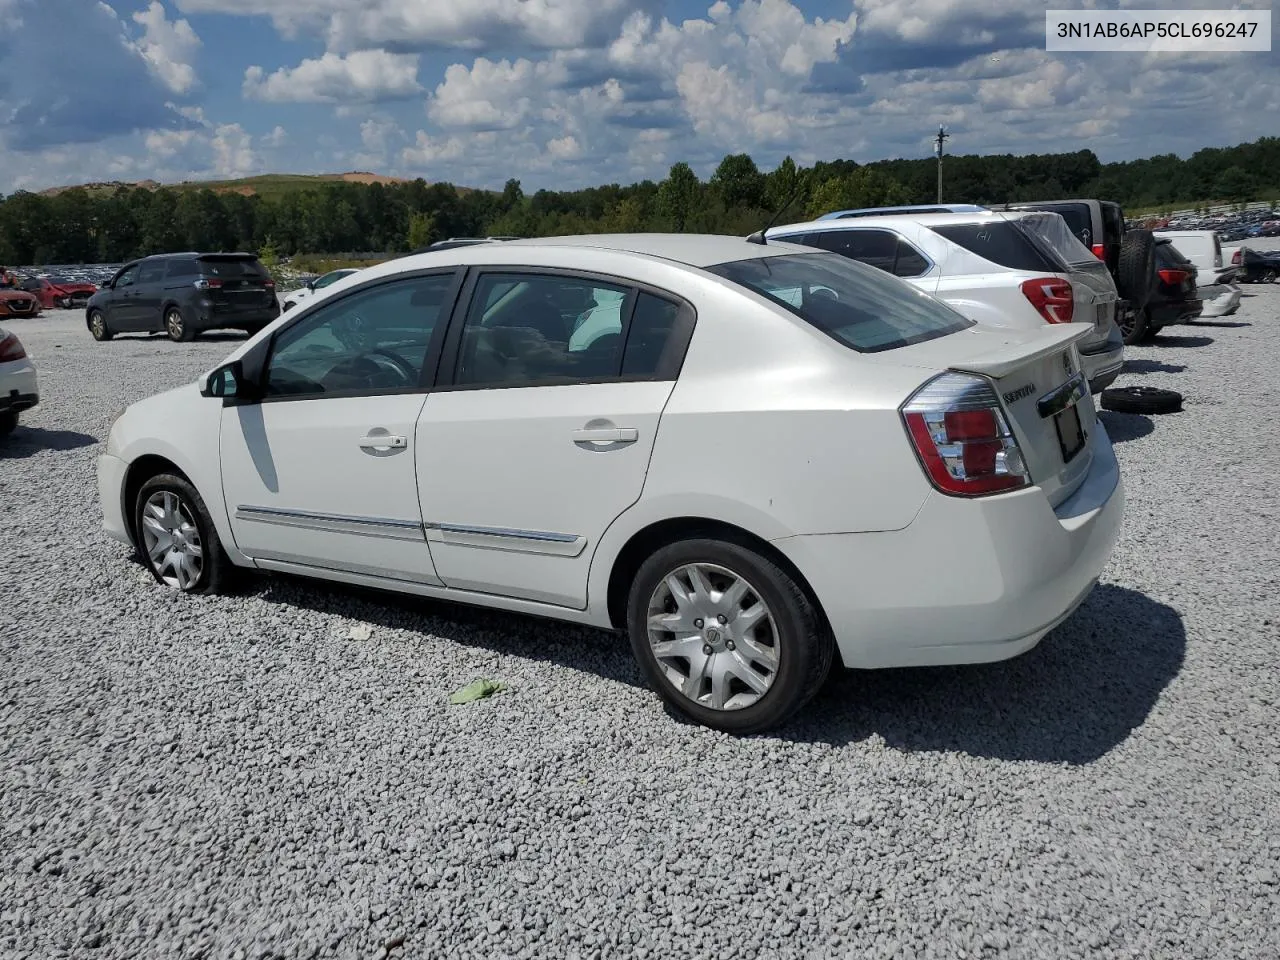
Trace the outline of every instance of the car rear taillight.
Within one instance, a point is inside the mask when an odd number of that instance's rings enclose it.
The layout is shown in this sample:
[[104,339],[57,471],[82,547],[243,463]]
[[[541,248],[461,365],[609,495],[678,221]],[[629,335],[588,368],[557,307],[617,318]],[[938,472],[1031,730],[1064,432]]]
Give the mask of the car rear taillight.
[[1181,286],[1190,276],[1189,272],[1184,270],[1171,268],[1167,268],[1158,270],[1158,275],[1163,282],[1169,285],[1176,286]]
[[262,281],[265,288],[272,289],[275,287],[275,282],[271,279],[267,279]]
[[1009,491],[1031,485],[1021,450],[1000,407],[999,400],[990,381],[969,374],[945,373],[926,383],[901,409],[906,429],[926,473],[936,488],[951,496],[974,497]]
[[202,278],[194,282],[194,286],[200,290],[220,289],[223,285],[223,281],[218,278]]
[[27,355],[21,342],[17,336],[11,333],[0,339],[0,362],[9,362],[24,359]]
[[1234,265],[1239,265],[1241,262],[1241,249],[1237,248],[1233,253],[1231,263]]
[[1094,244],[1091,249],[1095,257],[1100,260],[1105,260],[1105,246],[1102,244]]
[[1022,292],[1046,321],[1054,324],[1072,322],[1074,309],[1074,296],[1070,283],[1063,279],[1052,277],[1028,279],[1021,284]]

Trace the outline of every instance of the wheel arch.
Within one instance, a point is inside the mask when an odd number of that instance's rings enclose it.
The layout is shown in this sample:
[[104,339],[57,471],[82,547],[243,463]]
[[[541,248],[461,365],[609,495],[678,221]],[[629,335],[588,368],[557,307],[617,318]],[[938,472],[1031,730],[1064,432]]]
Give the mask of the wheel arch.
[[162,473],[173,473],[195,486],[193,481],[183,469],[167,457],[157,454],[144,454],[131,462],[127,468],[121,493],[122,501],[122,513],[129,536],[134,545],[138,547],[138,532],[136,528],[136,501],[141,488],[148,480]]
[[609,622],[616,629],[625,630],[627,597],[633,580],[644,560],[662,547],[687,539],[710,538],[735,543],[761,554],[786,572],[805,593],[825,627],[827,619],[821,603],[806,577],[785,554],[763,537],[740,526],[723,520],[694,516],[679,516],[655,521],[632,534],[614,557],[607,582],[606,601]]

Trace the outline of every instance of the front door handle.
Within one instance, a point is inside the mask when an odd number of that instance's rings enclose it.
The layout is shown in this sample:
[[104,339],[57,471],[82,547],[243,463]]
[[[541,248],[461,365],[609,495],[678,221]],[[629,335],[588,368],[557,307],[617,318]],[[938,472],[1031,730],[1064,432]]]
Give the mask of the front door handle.
[[401,449],[407,447],[407,438],[403,436],[398,436],[386,434],[376,435],[371,435],[364,436],[359,442],[359,447],[367,449]]
[[574,443],[631,443],[638,440],[638,432],[637,428],[621,427],[596,427],[573,430],[572,437]]

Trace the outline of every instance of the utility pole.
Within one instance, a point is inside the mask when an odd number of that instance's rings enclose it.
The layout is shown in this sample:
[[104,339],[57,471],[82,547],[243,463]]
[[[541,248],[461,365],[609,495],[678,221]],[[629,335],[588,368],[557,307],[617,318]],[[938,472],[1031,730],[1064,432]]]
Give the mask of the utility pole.
[[935,141],[937,161],[937,203],[942,204],[942,162],[945,140],[949,139],[950,135],[945,132],[943,126],[940,125]]

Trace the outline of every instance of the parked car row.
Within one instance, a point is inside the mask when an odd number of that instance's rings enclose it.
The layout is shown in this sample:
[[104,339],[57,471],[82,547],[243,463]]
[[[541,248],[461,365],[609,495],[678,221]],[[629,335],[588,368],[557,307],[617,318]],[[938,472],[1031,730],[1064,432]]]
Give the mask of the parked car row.
[[1171,218],[1151,218],[1133,225],[1159,230],[1214,230],[1224,242],[1232,242],[1253,238],[1280,236],[1280,220],[1272,208],[1255,208],[1247,210],[1220,213],[1209,215],[1182,216]]

